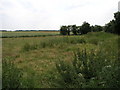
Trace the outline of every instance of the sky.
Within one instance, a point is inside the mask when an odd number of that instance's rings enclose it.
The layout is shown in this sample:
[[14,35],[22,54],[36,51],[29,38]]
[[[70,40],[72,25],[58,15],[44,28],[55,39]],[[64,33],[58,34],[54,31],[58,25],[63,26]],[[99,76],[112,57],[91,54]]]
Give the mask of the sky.
[[73,25],[75,24],[79,26],[85,21],[91,24],[92,25],[102,25],[102,26],[109,22],[110,20],[114,19],[114,13],[118,11],[118,1],[120,0],[0,0],[0,30],[23,30],[27,29],[28,30],[59,30],[60,26],[65,25]]

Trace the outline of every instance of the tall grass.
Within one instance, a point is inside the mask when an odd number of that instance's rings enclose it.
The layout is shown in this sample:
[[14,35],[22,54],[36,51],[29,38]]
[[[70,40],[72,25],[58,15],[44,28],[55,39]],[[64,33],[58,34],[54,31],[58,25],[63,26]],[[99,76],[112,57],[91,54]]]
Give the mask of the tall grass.
[[[118,42],[119,40],[117,35],[109,34],[101,32],[101,33],[97,32],[99,33],[89,33],[85,35],[77,36],[62,36],[46,37],[16,38],[3,38],[3,61],[12,61],[12,65],[11,63],[10,66],[8,62],[7,66],[4,62],[3,73],[4,71],[3,77],[5,78],[4,87],[7,87],[11,82],[14,83],[13,80],[17,83],[10,87],[15,87],[17,86],[25,88],[46,88],[63,87],[88,88],[86,87],[92,88],[101,87],[99,88],[106,87],[119,87],[120,76],[120,72],[119,65],[120,67],[118,53],[120,52],[118,46]],[[12,69],[10,74],[10,69],[8,68],[14,68]],[[21,67],[22,71],[19,69]],[[5,75],[8,74],[7,76]],[[21,75],[20,77],[18,76]],[[12,78],[7,78],[10,77]]]
[[3,68],[2,73],[2,88],[6,89],[9,88],[20,88],[22,85],[21,80],[22,82],[22,73],[21,69],[17,68],[14,64],[13,62],[13,58],[7,57],[8,58],[3,58],[3,62],[2,67]]
[[63,45],[68,44],[66,45],[73,44],[78,44],[82,43],[80,44],[86,43],[86,40],[84,38],[76,37],[63,37],[57,38],[59,37],[55,38],[52,38],[46,39],[42,41],[41,42],[36,44],[37,43],[32,44],[26,43],[23,45],[22,50],[23,51],[35,50],[36,49],[50,47],[48,48],[53,47],[60,46],[61,48],[61,45],[65,44]]

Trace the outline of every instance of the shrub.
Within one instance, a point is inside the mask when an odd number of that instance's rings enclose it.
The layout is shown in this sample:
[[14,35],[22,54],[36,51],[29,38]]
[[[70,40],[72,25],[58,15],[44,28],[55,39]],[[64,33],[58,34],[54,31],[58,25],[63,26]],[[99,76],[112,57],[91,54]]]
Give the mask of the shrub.
[[58,65],[57,63],[56,66],[58,70],[58,71],[62,77],[62,78],[64,82],[65,87],[78,87],[82,86],[82,82],[84,82],[84,79],[81,73],[77,74],[74,69],[71,65],[64,62],[60,60]]
[[[99,87],[110,88],[117,87],[117,89],[120,85],[120,64],[117,63],[119,63],[118,61],[120,60],[116,60],[116,64],[113,59],[113,62],[111,62],[112,60],[107,61],[109,60],[106,58],[110,56],[106,56],[106,54],[101,51],[103,50],[94,51],[96,50],[87,51],[86,53],[86,49],[85,49],[81,51],[78,48],[78,51],[74,53],[74,60],[73,60],[71,65],[63,61],[59,61],[56,65],[57,68],[59,73],[60,73],[65,84],[66,85],[67,83],[67,87],[71,86],[72,87],[77,87],[81,88],[86,87],[93,88],[93,87],[97,88]],[[87,53],[88,52],[90,53]]]

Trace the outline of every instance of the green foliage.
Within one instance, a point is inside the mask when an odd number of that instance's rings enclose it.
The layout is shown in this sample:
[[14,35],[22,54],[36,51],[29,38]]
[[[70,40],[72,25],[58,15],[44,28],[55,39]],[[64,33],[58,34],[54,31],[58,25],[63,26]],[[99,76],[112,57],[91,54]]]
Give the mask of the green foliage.
[[115,32],[115,28],[114,24],[115,26],[115,21],[113,20],[111,21],[107,24],[105,25],[104,30],[106,32],[114,33]]
[[94,25],[96,26],[91,26],[91,31],[94,32],[98,32],[103,30],[102,26],[98,25]]
[[2,70],[3,68],[2,73],[2,88],[7,88],[5,89],[10,88],[20,88],[22,84],[21,81],[22,77],[22,73],[21,69],[20,69],[16,67],[11,59],[12,58],[7,57],[9,58],[5,58],[3,59]]
[[56,66],[58,70],[63,77],[62,77],[65,82],[67,83],[71,83],[73,81],[74,77],[73,73],[74,74],[75,74],[73,69],[70,65],[66,63],[66,64],[62,61],[60,59],[59,64],[56,64]]
[[61,26],[60,30],[60,34],[63,35],[67,35],[67,26]]
[[112,20],[108,23],[104,25],[106,26],[103,26],[103,27],[99,25],[92,26],[91,27],[89,23],[85,22],[83,22],[82,26],[71,25],[65,26],[61,26],[63,27],[59,30],[62,32],[59,32],[63,34],[61,35],[67,35],[67,32],[69,36],[70,34],[71,30],[74,35],[87,34],[89,32],[98,32],[103,31],[111,33],[114,33],[119,35],[120,33],[119,34],[120,24],[120,12],[116,12],[115,14],[114,12],[114,16],[115,20]]
[[77,35],[77,26],[75,25],[70,26],[72,27],[71,31],[72,31],[74,35]]
[[120,33],[119,34],[120,24],[120,12],[116,12],[115,14],[114,12],[114,16],[115,20],[110,21],[109,23],[105,25],[104,30],[106,32],[114,33],[119,35]]
[[70,25],[66,26],[61,26],[60,30],[60,34],[63,35],[70,35],[70,31],[71,32],[75,35],[77,35],[78,31],[77,30],[77,26],[75,25]]
[[104,66],[102,69],[102,70],[99,75],[98,78],[99,76],[99,81],[103,83],[101,83],[102,85],[100,86],[108,88],[119,88],[120,84],[120,66],[116,66],[108,65],[109,66]]
[[71,31],[71,26],[69,24],[67,27],[67,32],[69,36]]
[[81,30],[81,34],[88,34],[86,33],[91,32],[91,28],[89,23],[85,22],[84,22],[81,27],[80,32]]
[[120,31],[119,33],[120,27],[120,12],[118,12],[114,14],[115,22],[115,29],[114,33],[119,34],[120,36]]
[[[89,32],[91,32],[91,28],[89,23],[85,22],[81,25],[83,26],[70,25],[66,26],[61,26],[60,30],[60,34],[63,35],[70,35],[70,31],[71,32],[75,35],[86,34]],[[97,28],[94,28],[98,30],[96,31],[101,31],[101,26],[94,26]]]
[[68,63],[62,61],[58,61],[60,62],[56,64],[56,68],[57,67],[59,73],[60,73],[65,84],[68,88],[71,84],[72,86],[70,87],[77,87],[82,88],[87,87],[91,88],[95,87],[96,88],[100,87],[109,88],[118,88],[120,84],[120,66],[119,66],[120,64],[108,61],[108,57],[106,57],[106,55],[102,50],[96,51],[92,50],[90,51],[86,51],[86,49],[80,52],[78,49],[78,51],[74,53],[74,59],[71,65]]

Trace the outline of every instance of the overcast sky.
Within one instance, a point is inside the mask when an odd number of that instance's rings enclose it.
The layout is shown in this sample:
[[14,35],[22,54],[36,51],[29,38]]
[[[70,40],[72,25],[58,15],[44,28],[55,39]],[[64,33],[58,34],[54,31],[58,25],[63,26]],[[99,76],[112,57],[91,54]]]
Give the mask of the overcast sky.
[[114,13],[118,11],[118,1],[120,0],[0,0],[0,29],[7,29],[11,30],[20,29],[37,29],[54,30],[59,29],[61,25],[74,25],[72,24],[80,25],[85,21],[89,22],[92,25],[96,25],[94,24],[100,25],[104,25],[114,18]]

